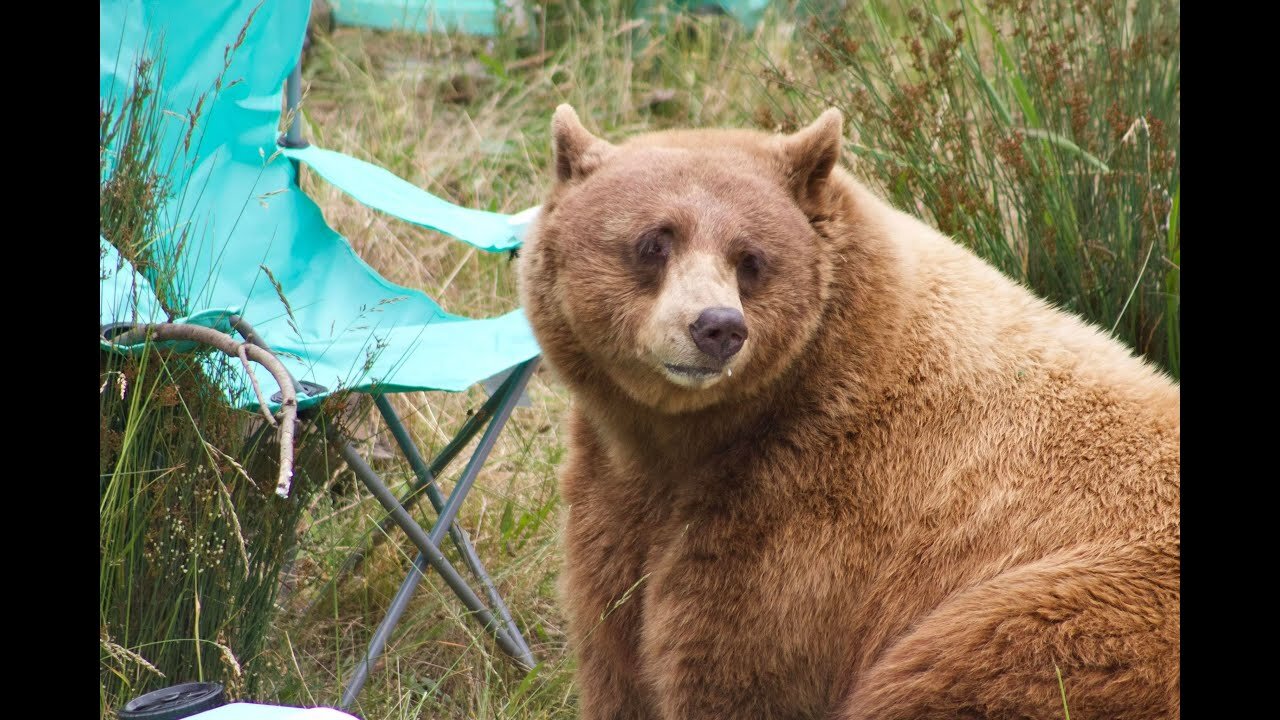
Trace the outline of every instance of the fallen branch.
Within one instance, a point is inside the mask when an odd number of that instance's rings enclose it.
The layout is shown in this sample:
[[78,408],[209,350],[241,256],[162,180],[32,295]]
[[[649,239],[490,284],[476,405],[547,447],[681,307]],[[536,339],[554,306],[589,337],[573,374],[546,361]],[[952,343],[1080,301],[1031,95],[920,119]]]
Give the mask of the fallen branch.
[[[234,358],[253,360],[269,371],[282,391],[281,415],[279,427],[280,459],[280,472],[276,490],[277,495],[287,498],[290,491],[293,468],[293,452],[295,428],[297,419],[297,398],[291,377],[283,365],[271,352],[257,345],[239,342],[229,335],[214,329],[190,324],[157,323],[139,325],[112,339],[112,343],[123,346],[134,345],[149,339],[153,341],[190,341],[208,345]],[[263,412],[271,416],[251,371],[249,375]]]

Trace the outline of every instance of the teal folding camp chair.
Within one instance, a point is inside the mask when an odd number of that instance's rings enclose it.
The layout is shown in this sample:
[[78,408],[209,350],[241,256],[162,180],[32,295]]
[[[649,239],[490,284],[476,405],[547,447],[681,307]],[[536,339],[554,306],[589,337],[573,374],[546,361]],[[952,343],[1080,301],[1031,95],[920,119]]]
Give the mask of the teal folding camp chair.
[[[268,350],[285,366],[301,412],[312,414],[354,472],[420,552],[343,693],[341,708],[350,707],[428,567],[436,571],[503,649],[527,669],[535,659],[464,531],[454,522],[461,505],[536,367],[540,353],[521,309],[493,318],[471,319],[448,313],[424,293],[383,280],[325,221],[319,208],[298,186],[302,164],[370,206],[493,253],[515,249],[534,210],[514,216],[462,208],[435,197],[370,164],[305,144],[296,116],[287,136],[278,137],[287,77],[289,106],[296,109],[300,92],[300,59],[310,6],[309,0],[223,0],[104,0],[101,4],[100,93],[104,108],[119,104],[135,84],[139,56],[156,57],[162,70],[155,97],[166,112],[157,157],[178,159],[170,171],[174,191],[162,210],[166,230],[153,240],[151,255],[172,267],[135,269],[101,236],[103,348],[132,352],[140,324],[169,321],[213,328]],[[406,498],[397,498],[332,422],[324,422],[322,400],[339,390],[369,393],[416,475],[418,483]],[[423,390],[459,392],[485,381],[497,389],[432,462],[423,459],[387,398],[390,393]],[[244,409],[260,409],[256,384],[270,387],[271,377],[251,378],[252,366],[231,364],[220,373],[228,402]],[[447,499],[435,485],[436,475],[479,434],[480,442]],[[487,604],[440,551],[447,534],[482,587]],[[429,531],[414,521],[405,505],[425,493],[439,515]],[[280,409],[286,393],[277,393],[266,402],[272,412]],[[157,292],[170,306],[171,318],[156,299]]]

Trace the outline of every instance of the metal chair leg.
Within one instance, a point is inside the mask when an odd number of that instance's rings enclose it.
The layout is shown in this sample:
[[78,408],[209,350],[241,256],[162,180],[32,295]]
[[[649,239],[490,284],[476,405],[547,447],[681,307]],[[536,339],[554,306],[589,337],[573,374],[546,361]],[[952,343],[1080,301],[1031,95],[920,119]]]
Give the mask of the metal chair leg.
[[[409,491],[400,497],[399,501],[409,511],[418,503],[424,494],[429,498],[437,515],[442,511],[444,501],[434,481],[457,456],[488,424],[505,396],[506,382],[514,382],[515,378],[510,378],[474,413],[470,416],[457,433],[436,456],[425,470],[418,466],[413,467],[417,480]],[[317,597],[327,594],[340,579],[357,570],[367,556],[374,551],[389,535],[394,523],[388,515],[378,525],[367,545],[354,551],[337,571],[321,593]],[[399,436],[395,437],[402,448],[413,447],[413,456],[406,454],[412,465],[415,457],[422,458],[406,432],[403,441]],[[400,419],[392,413],[396,420],[387,422],[394,434]],[[391,410],[389,403],[383,400],[378,406],[381,411],[384,404],[387,410]],[[381,396],[374,396],[376,404]],[[310,605],[306,612],[312,611]]]
[[419,553],[410,571],[398,590],[386,614],[376,629],[364,656],[356,667],[345,689],[338,708],[344,710],[351,707],[367,680],[373,665],[381,655],[391,634],[406,610],[414,592],[430,566],[423,554]]
[[[497,406],[476,450],[447,500],[441,497],[432,469],[426,464],[388,400],[380,395],[375,397],[375,402],[417,476],[419,486],[424,490],[439,515],[429,534],[413,521],[401,504],[344,437],[330,424],[326,424],[326,434],[353,470],[389,513],[391,522],[401,527],[419,549],[419,554],[375,632],[365,655],[360,662],[343,694],[341,708],[350,708],[366,682],[372,667],[381,655],[388,639],[404,613],[427,567],[435,568],[468,609],[475,612],[484,627],[494,635],[499,647],[529,670],[537,662],[465,532],[454,523],[457,513],[536,367],[537,357],[519,366],[495,395]],[[496,619],[438,550],[446,532],[450,536],[466,564],[483,585],[491,607],[499,615]]]
[[[474,613],[484,628],[493,634],[499,647],[528,668],[532,668],[534,663],[523,660],[520,646],[511,639],[505,627],[489,610],[421,527],[412,518],[397,501],[394,495],[345,438],[329,422],[324,429],[329,440],[339,451],[350,467],[375,497],[392,516],[395,522],[417,547],[427,564],[436,571],[468,610]],[[354,698],[360,688],[356,687],[343,694]],[[371,666],[377,659],[366,653],[365,662]],[[405,588],[410,595],[416,582],[410,587]]]
[[[506,605],[465,532],[452,521],[452,517],[445,518],[447,505],[443,506],[435,478],[385,396],[377,396],[375,401],[393,435],[417,476],[418,480],[440,517],[433,529],[431,537],[438,540],[440,528],[445,526],[467,566],[482,584],[491,606],[500,616],[510,635],[521,647],[524,661],[532,661],[532,652],[513,620]],[[450,498],[451,503],[457,495],[460,503],[481,465],[486,461],[494,440],[504,427],[509,415],[525,388],[537,363],[536,358],[519,367],[494,395],[500,399],[497,411],[468,466]]]

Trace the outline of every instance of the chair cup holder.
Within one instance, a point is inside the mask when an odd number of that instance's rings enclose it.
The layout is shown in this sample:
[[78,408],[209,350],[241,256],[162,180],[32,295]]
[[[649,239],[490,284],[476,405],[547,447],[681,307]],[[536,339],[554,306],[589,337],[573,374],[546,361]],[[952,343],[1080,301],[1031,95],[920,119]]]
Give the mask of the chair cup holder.
[[[306,381],[298,381],[298,385],[302,387],[302,394],[308,397],[313,397],[328,392],[328,388],[319,384]],[[275,403],[279,403],[283,401],[284,397],[282,391],[278,391],[270,396],[270,402]]]

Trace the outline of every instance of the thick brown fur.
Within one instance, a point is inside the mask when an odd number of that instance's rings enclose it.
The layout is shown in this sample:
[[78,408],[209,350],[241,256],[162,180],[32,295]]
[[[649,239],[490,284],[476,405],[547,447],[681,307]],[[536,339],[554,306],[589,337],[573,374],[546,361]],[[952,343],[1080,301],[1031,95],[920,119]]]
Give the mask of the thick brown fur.
[[[1103,332],[1045,303],[950,239],[885,203],[839,168],[840,118],[833,110],[794,136],[714,130],[655,133],[616,146],[592,136],[564,105],[553,119],[558,177],[521,256],[522,300],[546,358],[573,393],[568,459],[561,479],[566,511],[564,594],[577,658],[582,717],[681,720],[747,718],[1062,718],[1059,669],[1073,718],[1166,718],[1179,716],[1179,387]],[[637,345],[666,276],[635,264],[634,241],[657,223],[673,234],[672,265],[701,252],[734,264],[746,248],[764,259],[764,270],[740,302],[750,333],[732,374],[701,390],[671,383]]]

